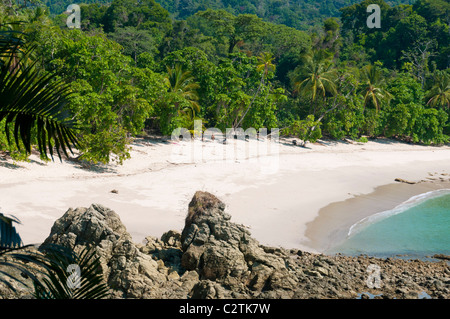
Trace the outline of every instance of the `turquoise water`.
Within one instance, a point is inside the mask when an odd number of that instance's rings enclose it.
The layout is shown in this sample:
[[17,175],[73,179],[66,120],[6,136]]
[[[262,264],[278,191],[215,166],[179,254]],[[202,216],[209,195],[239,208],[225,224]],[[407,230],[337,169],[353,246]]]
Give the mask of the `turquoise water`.
[[443,254],[450,255],[450,190],[440,190],[416,196],[394,209],[371,216],[353,225],[346,240],[332,249],[327,253],[335,253],[339,252],[346,255],[356,255],[365,254],[370,256],[385,257],[400,255],[405,255],[410,258],[423,258],[437,254]]

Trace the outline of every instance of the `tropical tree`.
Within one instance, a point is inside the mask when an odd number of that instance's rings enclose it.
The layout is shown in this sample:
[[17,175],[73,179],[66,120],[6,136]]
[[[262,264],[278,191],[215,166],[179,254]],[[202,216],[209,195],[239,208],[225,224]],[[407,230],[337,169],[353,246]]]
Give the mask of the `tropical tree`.
[[390,100],[391,96],[389,92],[384,89],[384,79],[380,70],[376,65],[368,65],[363,68],[361,74],[362,84],[358,92],[363,95],[364,99],[364,107],[371,105],[375,108],[378,113],[382,106]]
[[258,61],[257,70],[258,72],[262,72],[261,82],[263,83],[264,82],[264,78],[267,77],[269,71],[275,72],[276,67],[273,63],[274,59],[274,56],[269,52],[263,52],[257,57]]
[[123,28],[119,28],[113,33],[108,34],[109,38],[122,45],[123,49],[123,54],[128,55],[132,57],[136,66],[137,64],[139,55],[145,52],[151,53],[154,55],[157,51],[155,44],[150,31],[146,30],[139,30],[134,27],[127,27]]
[[[295,70],[294,81],[294,91],[299,93],[304,96],[310,97],[312,102],[310,112],[315,114],[318,102],[317,99],[319,95],[323,99],[325,99],[327,95],[336,95],[336,71],[333,67],[332,61],[329,55],[324,50],[320,50],[304,56],[304,63]],[[314,105],[314,110],[311,109]]]
[[234,49],[239,46],[263,36],[266,31],[264,28],[264,23],[261,18],[253,14],[240,14],[236,16],[222,9],[218,10],[207,9],[206,11],[201,11],[196,13],[195,15],[206,19],[215,37],[226,43],[228,48],[226,53],[230,54],[233,53]]
[[196,91],[200,86],[194,82],[195,78],[191,75],[191,71],[184,71],[181,67],[181,65],[177,65],[173,68],[167,68],[167,75],[165,78],[165,82],[168,88],[168,92],[180,96],[184,99],[189,102],[193,110],[200,112],[200,107],[198,103],[197,104],[198,96]]
[[297,136],[302,142],[300,146],[304,147],[308,141],[313,143],[317,141],[318,139],[322,137],[322,132],[320,127],[321,125],[320,121],[315,120],[313,115],[308,115],[305,119],[301,120],[296,120],[292,122],[290,126],[284,129],[283,131],[288,134]]
[[161,118],[161,123],[164,133],[170,133],[171,127],[172,129],[171,123],[174,118],[194,119],[196,114],[200,112],[200,106],[198,102],[198,95],[197,91],[200,87],[191,73],[192,71],[184,70],[180,64],[177,64],[173,67],[167,67],[167,74],[164,79],[164,82],[167,88],[167,92],[162,103]]
[[268,77],[269,72],[275,72],[276,67],[274,63],[273,65],[274,58],[272,54],[267,52],[262,52],[257,58],[258,64],[256,70],[261,73],[261,79],[258,88],[253,97],[247,108],[240,118],[237,122],[235,122],[234,128],[239,127],[250,109],[264,84],[264,79]]
[[52,70],[68,82],[73,93],[71,97],[70,111],[74,114],[73,118],[79,128],[80,137],[79,159],[93,163],[109,163],[113,161],[120,164],[129,157],[130,144],[132,136],[141,133],[144,127],[145,120],[150,117],[157,99],[161,97],[164,90],[162,76],[145,68],[135,67],[132,58],[123,54],[120,45],[106,37],[105,33],[91,34],[75,29],[56,32],[44,30],[38,35],[41,45],[37,50],[42,58],[42,64],[45,69]]
[[431,88],[427,93],[426,98],[426,104],[436,108],[440,107],[444,108],[446,107],[450,110],[450,75],[443,73],[438,73],[434,78],[434,84]]

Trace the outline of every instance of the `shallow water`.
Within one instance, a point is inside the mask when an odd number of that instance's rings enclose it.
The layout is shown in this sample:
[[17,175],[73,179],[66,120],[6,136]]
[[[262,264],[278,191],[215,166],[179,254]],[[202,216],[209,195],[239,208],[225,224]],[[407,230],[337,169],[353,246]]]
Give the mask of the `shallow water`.
[[347,255],[357,255],[364,254],[379,257],[388,257],[402,255],[411,258],[418,258],[422,259],[435,254],[450,254],[450,190],[447,189],[425,193],[414,197],[393,209],[373,215],[358,222],[350,228],[347,239],[329,250],[328,253],[341,253]]

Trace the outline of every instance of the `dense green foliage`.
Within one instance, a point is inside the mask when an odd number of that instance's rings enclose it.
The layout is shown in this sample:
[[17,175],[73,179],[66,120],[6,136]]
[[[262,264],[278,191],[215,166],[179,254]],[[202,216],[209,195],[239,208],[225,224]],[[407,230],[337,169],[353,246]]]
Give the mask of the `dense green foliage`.
[[[208,9],[218,10],[222,9],[234,15],[245,14],[252,14],[261,18],[265,21],[284,25],[302,30],[308,30],[321,24],[323,20],[329,17],[336,17],[340,15],[339,9],[360,2],[360,0],[253,0],[155,0],[170,13],[172,17],[178,20],[184,20],[200,11],[204,11]],[[70,0],[44,0],[43,3],[47,5],[53,14],[59,14],[65,11],[68,5],[73,2]],[[387,0],[388,5],[409,4],[414,2],[413,0]],[[81,3],[85,4],[98,3],[109,3],[113,0],[83,0]]]
[[63,152],[68,157],[67,148],[72,152],[71,145],[77,146],[76,138],[72,130],[74,126],[72,121],[68,120],[67,104],[69,103],[70,89],[62,82],[54,79],[58,76],[54,73],[44,72],[36,68],[31,56],[34,48],[26,42],[26,34],[13,28],[21,27],[21,22],[17,21],[11,24],[8,30],[0,30],[0,121],[3,131],[0,141],[0,145],[9,148],[12,155],[18,158],[22,158],[30,154],[32,145],[37,144],[42,159],[48,159],[48,152],[53,158],[54,148],[60,159]]
[[[41,7],[20,8],[6,0],[0,7],[2,29],[11,29],[10,21],[28,21],[19,28],[28,30],[30,43],[38,43],[33,57],[39,70],[57,75],[56,80],[67,82],[72,91],[70,102],[67,107],[78,127],[81,157],[92,162],[122,161],[128,157],[129,144],[133,136],[152,130],[157,133],[169,135],[178,126],[193,131],[195,119],[201,119],[204,127],[229,128],[282,128],[284,133],[296,135],[304,141],[314,141],[323,136],[336,139],[350,138],[361,141],[378,137],[391,137],[416,143],[439,144],[448,142],[450,102],[449,43],[449,0],[416,0],[412,6],[403,1],[366,0],[360,3],[356,1],[301,1],[299,7],[310,8],[317,2],[316,15],[305,9],[300,19],[292,2],[258,1],[220,2],[178,1],[174,4],[149,0],[114,0],[109,4],[94,3],[81,5],[81,30],[68,29],[66,25],[67,13],[51,16]],[[381,8],[381,28],[367,28],[367,5],[377,3]],[[14,150],[3,143],[4,137],[0,134],[1,149]],[[314,31],[305,31],[308,24],[314,25]],[[48,1],[51,6],[68,3]]]
[[[412,71],[423,82],[428,70],[444,69],[449,67],[450,37],[448,30],[450,22],[450,4],[448,0],[417,0],[413,6],[404,6],[390,7],[382,0],[366,0],[358,4],[342,9],[342,33],[346,39],[353,41],[352,46],[348,46],[344,53],[346,57],[360,57],[360,48],[363,47],[369,62],[381,61],[386,67],[391,68],[401,69],[404,62],[411,62],[413,67]],[[381,29],[367,29],[366,24],[367,15],[366,7],[373,3],[378,3],[382,9]]]
[[74,3],[91,4],[107,4],[111,3],[111,0],[84,0],[79,2],[75,2],[70,0],[41,0],[41,1],[45,6],[49,8],[51,14],[60,14],[64,12],[70,4]]

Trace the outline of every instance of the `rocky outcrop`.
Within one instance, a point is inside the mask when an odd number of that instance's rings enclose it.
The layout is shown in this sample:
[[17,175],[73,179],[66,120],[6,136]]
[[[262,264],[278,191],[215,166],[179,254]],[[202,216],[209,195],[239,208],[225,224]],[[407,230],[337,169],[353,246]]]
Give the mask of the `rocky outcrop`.
[[111,289],[111,298],[186,298],[190,289],[183,290],[179,288],[187,281],[197,277],[186,275],[182,279],[176,270],[165,266],[164,259],[174,264],[179,264],[181,256],[181,251],[178,246],[176,238],[180,237],[174,232],[167,232],[161,241],[147,236],[147,245],[142,247],[132,242],[131,237],[115,212],[101,205],[95,204],[87,208],[70,209],[59,219],[55,223],[48,238],[44,242],[44,244],[56,244],[71,248],[79,252],[87,246],[96,250],[101,262],[106,283]]
[[[293,250],[263,246],[256,241],[245,226],[231,222],[231,216],[225,212],[225,205],[213,195],[205,192],[196,192],[189,206],[184,229],[180,232],[171,230],[163,234],[161,238],[147,237],[145,244],[135,244],[116,213],[100,205],[93,205],[88,208],[69,209],[54,225],[45,243],[59,244],[78,251],[87,246],[94,248],[101,260],[105,281],[110,288],[112,298],[267,298],[373,298],[419,298],[424,297],[449,298],[450,272],[447,261],[429,262],[417,260],[411,261],[399,259],[380,259],[369,257],[328,256]],[[371,285],[370,268],[375,265],[378,269],[380,276],[376,286]]]
[[[243,226],[230,222],[231,216],[224,211],[225,205],[213,195],[205,192],[197,192],[189,205],[189,210],[184,229],[181,237],[181,241],[183,253],[181,261],[181,266],[188,270],[198,271],[200,280],[212,282],[228,288],[220,293],[226,297],[263,296],[267,290],[279,296],[287,297],[285,292],[294,290],[298,282],[295,272],[296,269],[291,267],[282,256],[266,250],[256,240],[252,238],[249,231]],[[211,284],[201,283],[194,288],[197,295],[200,286],[212,288]]]

